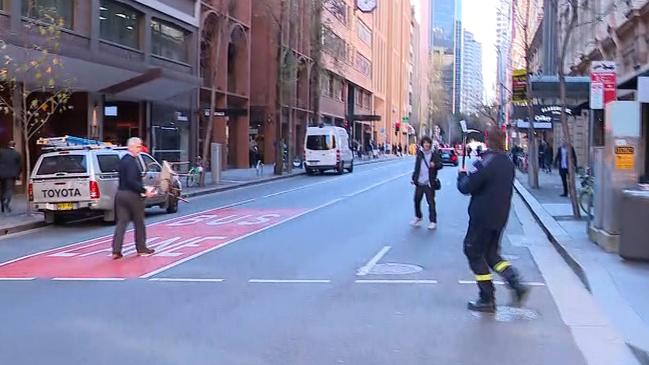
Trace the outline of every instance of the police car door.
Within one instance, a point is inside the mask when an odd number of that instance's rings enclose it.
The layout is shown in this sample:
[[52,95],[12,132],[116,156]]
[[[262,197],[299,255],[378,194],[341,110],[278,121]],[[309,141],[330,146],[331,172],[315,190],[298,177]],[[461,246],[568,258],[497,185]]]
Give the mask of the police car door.
[[[160,173],[162,169],[159,163],[158,163],[149,155],[145,153],[141,153],[140,157],[144,167],[143,169],[144,173],[143,178],[143,182],[145,186],[153,186],[159,189],[160,185]],[[164,199],[164,195],[158,193],[157,195],[148,199],[148,203],[161,203]]]

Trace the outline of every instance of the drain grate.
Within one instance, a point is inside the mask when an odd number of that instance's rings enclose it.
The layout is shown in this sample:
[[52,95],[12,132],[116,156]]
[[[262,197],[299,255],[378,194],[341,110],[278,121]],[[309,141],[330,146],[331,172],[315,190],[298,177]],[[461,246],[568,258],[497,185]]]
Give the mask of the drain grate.
[[539,313],[531,309],[523,308],[519,308],[507,306],[498,306],[495,314],[490,313],[472,312],[471,313],[474,317],[479,318],[493,318],[495,321],[500,322],[529,321],[538,319],[540,317]]
[[416,273],[420,272],[424,269],[420,266],[410,264],[390,263],[382,263],[376,265],[370,270],[369,274],[376,275],[403,275]]

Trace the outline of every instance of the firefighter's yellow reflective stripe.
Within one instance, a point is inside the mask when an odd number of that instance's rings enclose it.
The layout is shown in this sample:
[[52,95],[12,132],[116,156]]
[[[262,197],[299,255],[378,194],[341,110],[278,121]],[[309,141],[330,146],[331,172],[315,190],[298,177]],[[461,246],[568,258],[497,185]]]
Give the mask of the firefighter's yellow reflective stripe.
[[491,281],[492,279],[492,274],[486,274],[484,275],[475,275],[476,282],[477,281]]
[[494,266],[494,268],[497,272],[501,272],[505,270],[508,267],[512,265],[507,261],[502,261],[500,262]]

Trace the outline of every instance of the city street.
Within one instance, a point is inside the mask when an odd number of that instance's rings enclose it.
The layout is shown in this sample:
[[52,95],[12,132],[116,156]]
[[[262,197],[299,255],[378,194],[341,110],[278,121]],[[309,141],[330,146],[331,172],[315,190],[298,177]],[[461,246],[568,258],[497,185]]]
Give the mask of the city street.
[[[0,314],[0,364],[157,364],[468,364],[585,364],[589,356],[579,344],[579,331],[571,330],[565,319],[586,327],[591,312],[586,300],[581,301],[578,281],[553,249],[525,206],[516,195],[502,250],[534,288],[525,308],[508,308],[509,294],[505,286],[497,284],[499,311],[494,315],[470,313],[465,302],[478,294],[461,249],[468,218],[466,211],[468,199],[455,190],[456,167],[446,167],[439,173],[444,187],[438,196],[439,228],[435,231],[408,226],[412,216],[412,188],[409,181],[413,160],[405,159],[358,167],[353,174],[300,177],[194,198],[174,216],[151,211],[148,218],[148,238],[157,255],[136,258],[131,245],[122,261],[110,260],[111,226],[94,221],[41,228],[0,238]],[[598,345],[596,337],[590,337],[589,349],[609,354],[612,348]],[[574,301],[584,304],[580,307],[561,304]]]

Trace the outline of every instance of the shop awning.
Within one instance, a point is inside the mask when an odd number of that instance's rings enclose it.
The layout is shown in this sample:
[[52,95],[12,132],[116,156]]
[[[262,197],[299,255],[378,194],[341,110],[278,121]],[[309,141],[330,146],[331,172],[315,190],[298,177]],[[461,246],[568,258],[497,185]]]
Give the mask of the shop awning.
[[364,115],[356,114],[349,118],[353,121],[365,121],[370,122],[381,121],[381,116],[379,115]]
[[[531,76],[532,94],[534,98],[559,98],[559,79],[557,75],[550,76],[545,75],[541,76]],[[587,76],[566,76],[566,95],[568,99],[589,99],[590,93],[590,78]]]

